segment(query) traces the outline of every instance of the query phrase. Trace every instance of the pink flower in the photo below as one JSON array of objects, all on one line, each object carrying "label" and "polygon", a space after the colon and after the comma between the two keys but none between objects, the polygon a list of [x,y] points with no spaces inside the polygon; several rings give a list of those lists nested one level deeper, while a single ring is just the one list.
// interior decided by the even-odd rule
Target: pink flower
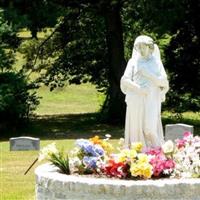
[{"label": "pink flower", "polygon": [[164,175],[164,170],[168,169],[173,170],[175,166],[175,164],[173,160],[171,159],[167,159],[167,158],[163,152],[161,147],[157,148],[153,148],[146,151],[147,154],[152,156],[152,158],[150,160],[150,164],[152,165],[153,169],[153,175],[154,177],[158,177]]},{"label": "pink flower", "polygon": [[185,145],[186,141],[183,139],[177,139],[176,141],[176,145],[178,148],[179,149],[183,147],[185,147]]},{"label": "pink flower", "polygon": [[160,147],[154,147],[156,148],[146,149],[145,153],[148,155],[157,155],[161,154],[162,150],[162,148]]},{"label": "pink flower", "polygon": [[150,160],[150,163],[153,167],[153,175],[155,176],[159,176],[162,172],[164,168],[163,161],[162,157],[158,155],[156,156]]},{"label": "pink flower", "polygon": [[193,134],[190,132],[184,132],[183,136],[185,137],[183,138],[191,136]]},{"label": "pink flower", "polygon": [[175,167],[175,162],[171,159],[167,160],[164,162],[164,168],[167,169],[174,169]]}]

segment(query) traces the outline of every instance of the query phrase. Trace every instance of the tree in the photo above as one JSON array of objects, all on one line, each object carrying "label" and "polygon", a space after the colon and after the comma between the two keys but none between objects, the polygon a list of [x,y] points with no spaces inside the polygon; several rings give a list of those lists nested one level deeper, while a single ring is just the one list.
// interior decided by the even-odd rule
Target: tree
[{"label": "tree", "polygon": [[200,53],[199,49],[200,43],[200,29],[199,25],[200,15],[199,11],[200,7],[200,2],[192,0],[183,0],[182,3],[185,12],[184,13],[183,18],[179,23],[176,31],[175,32],[165,53],[168,55],[167,66],[171,75],[171,81],[170,79],[171,86],[171,90],[168,97],[168,102],[167,106],[174,111],[180,113],[189,110],[195,111],[199,111],[200,107],[200,85],[196,83],[200,83],[200,67],[199,69],[200,61]]},{"label": "tree", "polygon": [[[82,1],[78,4],[68,1],[67,4],[64,0],[63,4],[66,8],[65,15],[56,29],[55,34],[46,43],[46,47],[40,49],[40,54],[42,51],[44,58],[40,66],[36,67],[39,69],[41,66],[48,66],[42,80],[47,84],[50,84],[51,88],[61,85],[67,80],[71,83],[79,83],[87,81],[97,84],[99,90],[106,92],[107,96],[103,109],[111,121],[118,121],[124,118],[125,108],[124,97],[120,90],[120,79],[125,68],[126,62],[124,56],[124,50],[122,24],[120,12],[122,6],[120,1],[100,1],[97,3],[93,3],[89,1]],[[49,59],[45,59],[48,53],[48,57],[51,57],[51,62],[49,65]],[[47,54],[44,56],[45,51]]]},{"label": "tree", "polygon": [[26,76],[21,71],[17,72],[13,69],[13,65],[15,61],[14,57],[14,53],[12,49],[10,50],[8,49],[13,48],[17,45],[16,32],[12,25],[8,24],[4,17],[4,14],[2,10],[0,10],[0,25],[1,23],[0,30],[0,130],[1,134],[6,133],[7,135],[8,130],[13,129],[28,118],[31,112],[39,102],[34,91],[33,93],[32,90],[37,88],[34,83],[29,83]]},{"label": "tree", "polygon": [[[125,108],[124,97],[120,90],[120,79],[125,68],[127,59],[129,58],[132,50],[133,42],[136,36],[143,33],[153,36],[154,40],[166,34],[171,34],[175,32],[184,16],[184,6],[180,0],[165,0],[161,1],[153,0],[152,1],[140,0],[133,1],[129,0],[101,0],[97,1],[87,0],[62,0],[58,1],[52,0],[46,1],[42,0],[40,4],[45,6],[48,4],[54,5],[58,8],[63,7],[62,11],[53,32],[39,44],[38,42],[30,42],[31,47],[27,54],[27,61],[26,68],[43,72],[43,76],[39,80],[50,86],[51,89],[58,86],[63,86],[66,82],[79,84],[83,82],[89,81],[97,85],[98,89],[106,93],[107,97],[102,109],[110,121],[118,121],[124,119]],[[38,9],[40,10],[42,6],[38,5]],[[42,23],[40,19],[37,23]]]},{"label": "tree", "polygon": [[[98,88],[106,93],[107,97],[102,109],[103,113],[107,115],[107,119],[111,121],[121,121],[124,119],[125,109],[124,97],[120,89],[120,80],[125,68],[127,59],[131,54],[134,38],[141,33],[149,33],[155,37],[162,35],[166,30],[170,33],[169,27],[173,27],[175,20],[178,16],[179,12],[174,16],[175,10],[172,6],[177,5],[178,1],[163,1],[159,4],[159,8],[155,9],[157,4],[156,0],[150,3],[146,1],[130,1],[102,0],[95,2],[88,0],[81,0],[77,1],[61,1],[58,3],[66,8],[65,15],[62,22],[57,30],[57,34],[54,35],[52,43],[56,46],[52,52],[51,45],[47,45],[50,50],[50,56],[56,49],[56,52],[52,66],[48,68],[43,80],[52,87],[62,85],[62,82],[67,80],[72,83],[79,83],[82,81],[89,81],[96,84]],[[166,15],[172,19],[171,24],[166,18]],[[161,10],[165,16],[160,16]],[[49,50],[46,49],[39,52],[46,52]],[[129,48],[125,47],[126,44]]]},{"label": "tree", "polygon": [[27,28],[31,31],[32,37],[37,39],[37,32],[47,27],[54,27],[54,26],[57,22],[57,18],[61,15],[63,14],[62,7],[60,7],[56,5],[52,1],[40,0],[28,1],[30,0],[1,0],[0,2],[0,6],[2,6],[5,10],[5,18],[16,27],[19,29],[20,28]]}]

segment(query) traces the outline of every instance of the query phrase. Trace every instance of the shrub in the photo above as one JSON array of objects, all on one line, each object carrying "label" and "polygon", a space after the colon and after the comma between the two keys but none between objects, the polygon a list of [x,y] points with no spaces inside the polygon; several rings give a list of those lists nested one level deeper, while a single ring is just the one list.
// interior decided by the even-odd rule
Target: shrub
[{"label": "shrub", "polygon": [[37,98],[36,94],[37,93],[32,90],[37,88],[37,86],[33,83],[28,83],[24,75],[20,72],[16,73],[17,72],[4,72],[0,74],[0,126],[0,130],[4,132],[6,130],[11,128],[11,129],[15,128],[19,125],[30,116],[31,113],[36,107],[39,103],[38,96]]}]

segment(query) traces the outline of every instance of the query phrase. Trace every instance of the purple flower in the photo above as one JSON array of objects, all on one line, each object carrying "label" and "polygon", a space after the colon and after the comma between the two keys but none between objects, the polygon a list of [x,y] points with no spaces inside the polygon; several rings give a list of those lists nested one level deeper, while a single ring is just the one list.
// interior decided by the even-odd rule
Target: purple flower
[{"label": "purple flower", "polygon": [[94,156],[97,157],[102,156],[104,155],[104,151],[102,147],[97,144],[93,144],[93,143],[87,140],[83,139],[78,139],[76,143],[86,155],[90,156]]},{"label": "purple flower", "polygon": [[91,144],[91,142],[85,139],[80,139],[76,140],[76,145],[80,147],[80,148],[84,148],[86,146]]},{"label": "purple flower", "polygon": [[104,155],[104,151],[102,147],[99,145],[94,145],[94,149],[96,156],[103,156]]},{"label": "purple flower", "polygon": [[83,161],[86,166],[90,168],[95,169],[97,166],[97,161],[100,159],[98,157],[94,157],[84,156]]}]

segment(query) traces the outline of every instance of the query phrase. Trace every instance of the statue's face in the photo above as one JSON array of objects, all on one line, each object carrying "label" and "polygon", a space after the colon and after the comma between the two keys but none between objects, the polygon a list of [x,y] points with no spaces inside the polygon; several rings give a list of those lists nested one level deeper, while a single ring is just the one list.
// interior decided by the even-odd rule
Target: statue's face
[{"label": "statue's face", "polygon": [[150,44],[149,44],[142,43],[138,44],[137,50],[138,50],[140,54],[143,58],[147,58],[152,54],[153,50],[153,43],[152,45]]}]

